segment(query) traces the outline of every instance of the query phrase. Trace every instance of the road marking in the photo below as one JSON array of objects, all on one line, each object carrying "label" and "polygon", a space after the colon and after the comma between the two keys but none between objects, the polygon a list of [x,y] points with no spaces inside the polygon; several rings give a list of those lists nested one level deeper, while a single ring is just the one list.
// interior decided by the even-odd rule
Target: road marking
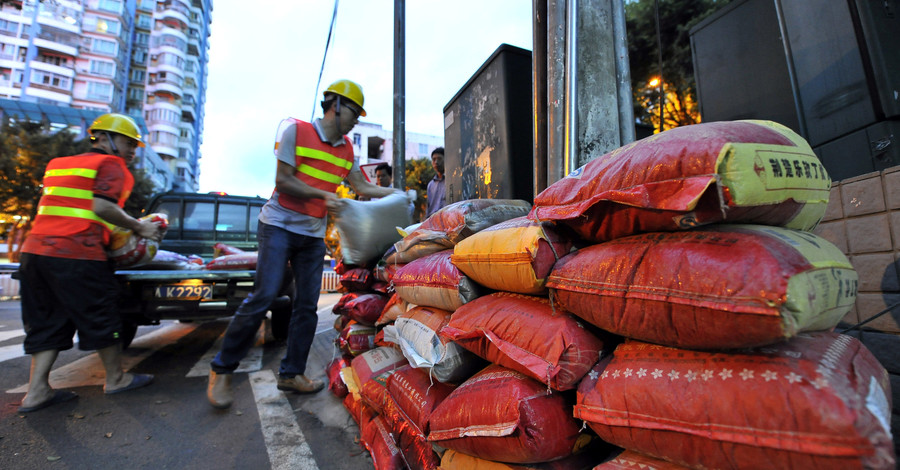
[{"label": "road marking", "polygon": [[291,406],[283,392],[277,390],[277,383],[274,373],[270,370],[262,370],[250,374],[249,378],[255,400],[266,447],[272,469],[289,469],[318,470],[310,448],[299,426]]},{"label": "road marking", "polygon": [[15,344],[13,345],[0,347],[0,363],[9,360],[25,356],[24,349],[22,344]]},{"label": "road marking", "polygon": [[[266,322],[264,321],[260,327],[254,347],[249,350],[247,355],[240,362],[238,368],[233,372],[238,373],[259,371],[262,367],[263,350],[262,346],[265,341],[265,330]],[[208,376],[210,368],[210,364],[220,350],[224,339],[225,331],[216,339],[216,341],[198,361],[194,365],[191,370],[187,373],[186,377],[191,377]]]},{"label": "road marking", "polygon": [[20,329],[9,331],[0,331],[0,342],[2,342],[14,338],[25,335],[24,330]]},{"label": "road marking", "polygon": [[[174,323],[172,324],[136,338],[128,350],[122,355],[122,366],[126,372],[157,351],[177,341],[197,328],[197,324]],[[53,370],[50,374],[50,383],[55,389],[105,384],[105,373],[98,355],[94,353]],[[25,393],[28,389],[28,384],[24,384],[7,391],[7,393]],[[17,345],[20,351],[23,346]],[[131,356],[129,352],[137,352]]]}]

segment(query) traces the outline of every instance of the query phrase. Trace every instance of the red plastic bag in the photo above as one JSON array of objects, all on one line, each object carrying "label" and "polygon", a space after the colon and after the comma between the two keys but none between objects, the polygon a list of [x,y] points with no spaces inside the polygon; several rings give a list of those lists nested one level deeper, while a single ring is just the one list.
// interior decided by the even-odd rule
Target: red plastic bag
[{"label": "red plastic bag", "polygon": [[585,420],[601,439],[617,446],[695,468],[789,469],[893,469],[895,464],[894,445],[890,433],[891,399],[889,375],[862,343],[851,336],[822,332],[802,334],[785,343],[736,353],[699,352],[628,341],[619,346],[592,390],[580,397],[574,411],[575,417]]},{"label": "red plastic bag", "polygon": [[362,294],[347,302],[344,307],[344,310],[348,316],[359,323],[365,325],[374,326],[377,320],[381,315],[389,298],[381,294],[370,293],[368,294]]},{"label": "red plastic bag", "polygon": [[585,240],[601,242],[642,232],[673,231],[718,222],[775,225],[810,231],[823,216],[828,202],[831,180],[818,158],[804,139],[784,126],[768,121],[736,121],[732,122],[714,122],[678,127],[624,146],[593,160],[547,188],[536,196],[529,219],[545,221],[559,221],[571,227]]},{"label": "red plastic bag", "polygon": [[826,240],[810,233],[769,226],[724,224],[680,232],[662,232],[630,236],[584,248],[560,260],[555,266],[548,283],[556,304],[600,328],[629,338],[690,349],[733,349],[759,346],[783,341],[803,331],[818,331],[832,329],[854,305],[858,275],[841,251]]},{"label": "red plastic bag", "polygon": [[365,268],[353,268],[345,271],[340,278],[340,284],[348,290],[351,291],[368,291],[375,279],[372,271]]},{"label": "red plastic bag", "polygon": [[604,347],[603,341],[585,329],[575,317],[562,310],[555,312],[548,299],[502,292],[488,295],[474,300],[457,309],[439,333],[486,360],[523,373],[557,390],[567,390],[574,389],[583,376],[597,362]]},{"label": "red plastic bag", "polygon": [[429,422],[430,432],[427,439],[441,446],[484,459],[515,463],[534,463],[559,459],[572,454],[579,436],[580,425],[573,419],[571,407],[558,392],[547,391],[546,386],[518,372],[495,365],[490,365],[459,386],[432,411]]}]

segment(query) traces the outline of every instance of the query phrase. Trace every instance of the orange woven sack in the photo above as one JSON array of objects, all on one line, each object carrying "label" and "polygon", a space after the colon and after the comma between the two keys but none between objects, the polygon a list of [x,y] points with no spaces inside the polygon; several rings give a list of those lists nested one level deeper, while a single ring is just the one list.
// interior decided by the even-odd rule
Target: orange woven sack
[{"label": "orange woven sack", "polygon": [[818,158],[804,139],[786,127],[770,121],[734,121],[705,123],[674,128],[619,148],[590,162],[550,186],[536,196],[530,219],[559,221],[571,227],[585,240],[601,242],[641,232],[679,230],[717,222],[765,224],[804,230],[813,229],[822,217],[828,202],[831,180]]},{"label": "orange woven sack", "polygon": [[819,331],[833,328],[854,305],[859,277],[844,254],[831,243],[811,233],[770,226],[748,225],[712,225],[689,231],[650,233],[625,237],[584,248],[562,259],[556,264],[548,282],[553,298],[560,306],[599,328],[629,338],[690,349],[730,349],[759,346],[783,341],[803,331]]},{"label": "orange woven sack", "polygon": [[778,345],[732,353],[690,351],[629,340],[619,346],[593,388],[579,397],[573,416],[587,422],[602,440],[627,449],[693,468],[764,470],[777,469],[894,469],[896,460],[890,431],[891,401],[889,374],[863,344],[853,337],[827,332],[803,334]]}]

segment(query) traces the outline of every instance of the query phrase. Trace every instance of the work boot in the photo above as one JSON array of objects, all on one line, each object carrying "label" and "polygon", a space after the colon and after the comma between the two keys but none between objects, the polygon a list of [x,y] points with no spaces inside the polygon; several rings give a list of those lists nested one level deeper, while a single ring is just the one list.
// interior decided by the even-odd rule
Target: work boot
[{"label": "work boot", "polygon": [[324,382],[320,380],[311,380],[304,375],[297,375],[291,378],[281,377],[278,378],[277,385],[278,390],[285,391],[293,391],[299,393],[314,393],[318,392],[324,388]]},{"label": "work boot", "polygon": [[214,371],[210,370],[209,375],[209,382],[207,392],[207,397],[211,405],[216,408],[223,409],[230,407],[234,399],[233,391],[231,386],[233,374],[219,374]]}]

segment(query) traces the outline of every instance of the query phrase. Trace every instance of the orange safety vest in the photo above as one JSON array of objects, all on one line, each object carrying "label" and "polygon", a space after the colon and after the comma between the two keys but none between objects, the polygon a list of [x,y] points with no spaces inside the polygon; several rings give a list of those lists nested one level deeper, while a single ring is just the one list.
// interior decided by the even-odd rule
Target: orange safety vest
[{"label": "orange safety vest", "polygon": [[[349,138],[344,135],[345,145],[336,147],[326,142],[322,142],[313,124],[298,120],[294,120],[296,125],[295,176],[304,183],[315,188],[334,193],[341,182],[350,173],[354,160],[352,144]],[[279,192],[279,203],[284,207],[300,213],[320,218],[326,216],[326,209],[324,200],[320,198],[300,198]]]},{"label": "orange safety vest", "polygon": [[120,165],[125,176],[122,194],[117,202],[119,206],[123,207],[132,190],[134,183],[134,177],[127,168],[123,159],[115,156],[96,153],[88,153],[75,156],[54,158],[49,162],[43,178],[43,191],[31,232],[33,234],[64,236],[77,234],[87,229],[94,223],[103,227],[104,243],[108,243],[110,232],[114,225],[105,221],[93,212],[93,189],[97,172],[102,163],[109,161]]}]

